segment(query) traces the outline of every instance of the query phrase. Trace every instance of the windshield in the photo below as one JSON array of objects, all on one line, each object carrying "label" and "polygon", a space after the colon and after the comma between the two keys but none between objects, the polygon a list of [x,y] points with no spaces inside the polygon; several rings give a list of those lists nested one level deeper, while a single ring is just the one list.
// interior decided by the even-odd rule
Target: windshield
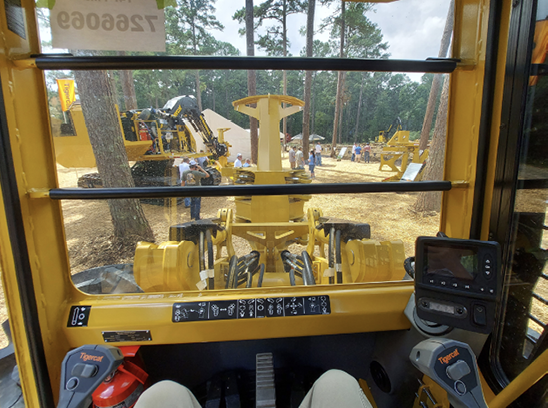
[{"label": "windshield", "polygon": [[[416,236],[435,234],[439,228],[440,192],[409,192],[404,183],[442,179],[449,75],[420,72],[404,64],[401,72],[210,69],[50,70],[45,71],[60,187],[79,187],[87,189],[140,187],[171,188],[172,195],[106,200],[64,200],[62,204],[70,262],[75,285],[89,293],[189,290],[330,283],[359,283],[408,279],[402,262],[413,253]],[[43,51],[110,57],[207,56],[242,56],[399,59],[416,60],[447,55],[452,25],[449,1],[417,6],[412,0],[391,4],[353,3],[315,6],[312,47],[307,50],[307,7],[295,1],[286,10],[276,3],[256,8],[252,55],[246,44],[245,8],[235,8],[233,2],[168,3],[164,10],[146,8],[146,1],[131,8],[105,8],[102,13],[75,2],[58,1],[52,10],[41,10]],[[344,183],[393,183],[400,193],[321,195],[303,193],[308,186]],[[278,195],[261,197],[232,191],[221,197],[211,191],[199,199],[196,187],[233,187],[263,184],[288,186]],[[171,280],[167,275],[186,268],[188,276]],[[104,33],[117,35],[110,42],[100,39]],[[244,99],[252,94],[266,96],[255,100]],[[441,158],[428,165],[428,156]]]}]

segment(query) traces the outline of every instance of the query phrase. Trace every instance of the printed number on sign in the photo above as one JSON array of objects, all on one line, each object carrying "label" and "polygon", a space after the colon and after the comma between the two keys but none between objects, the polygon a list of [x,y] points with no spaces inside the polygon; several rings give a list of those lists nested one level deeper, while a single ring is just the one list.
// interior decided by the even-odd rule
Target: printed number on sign
[{"label": "printed number on sign", "polygon": [[73,28],[80,31],[86,27],[91,30],[96,30],[101,29],[105,31],[109,31],[116,30],[120,32],[124,32],[129,30],[133,32],[157,32],[153,22],[158,21],[158,16],[152,15],[143,15],[135,14],[130,16],[123,14],[119,14],[115,16],[107,13],[100,15],[93,13],[84,14],[78,11],[70,12],[63,11],[58,14],[57,19],[58,24],[61,29],[68,29]]}]

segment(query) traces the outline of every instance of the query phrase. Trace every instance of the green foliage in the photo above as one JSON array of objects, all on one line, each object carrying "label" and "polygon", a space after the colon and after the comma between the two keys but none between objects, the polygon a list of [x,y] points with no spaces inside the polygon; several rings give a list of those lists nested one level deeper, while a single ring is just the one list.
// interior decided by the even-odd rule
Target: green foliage
[{"label": "green foliage", "polygon": [[[419,82],[414,82],[405,74],[398,73],[346,72],[343,101],[342,143],[373,141],[381,130],[386,130],[399,116],[405,130],[410,130],[412,139],[420,132],[434,74],[424,74]],[[166,7],[166,25],[167,51],[158,55],[206,55],[235,56],[241,53],[234,45],[216,39],[212,32],[224,29],[214,15],[214,0],[177,0],[177,8]],[[232,102],[247,96],[247,70],[202,70],[199,75],[203,109],[211,109],[245,128],[249,128],[249,118],[233,110]],[[182,70],[139,70],[133,72],[138,107],[163,107],[168,100],[179,95],[196,95],[195,71]],[[345,54],[350,58],[388,58],[388,47],[378,27],[367,18],[367,14],[373,10],[371,4],[347,2],[345,16]],[[330,138],[333,128],[337,79],[337,72],[317,71],[312,75],[311,120],[311,132]],[[270,39],[258,40],[270,55],[283,55],[281,8],[283,4],[282,0],[268,0],[255,7],[256,16],[255,25],[257,29],[271,23]],[[324,21],[323,29],[328,31],[331,38],[327,41],[314,40],[312,56],[326,58],[338,56],[340,10],[336,10],[333,15]],[[283,82],[281,71],[257,71],[257,95],[282,94]],[[54,106],[57,93],[56,78],[73,77],[71,72],[45,71],[51,109],[54,116],[61,118],[61,114]],[[304,71],[287,71],[287,94],[303,100],[304,94]],[[298,113],[287,118],[288,132],[292,135],[302,132],[302,114]],[[287,1],[287,13],[300,13],[306,7],[306,1]],[[117,85],[119,105],[123,106],[118,74],[115,70],[111,75]],[[243,24],[245,17],[245,7],[235,13],[234,18]],[[537,86],[538,94],[544,95],[546,87],[543,81]],[[355,135],[357,120],[359,132]],[[305,56],[304,48],[299,55]],[[361,92],[361,107],[358,112]]]},{"label": "green foliage", "polygon": [[[307,12],[307,1],[299,0],[267,0],[253,8],[255,31],[269,20],[275,23],[265,27],[265,34],[258,34],[256,44],[262,49],[266,51],[269,56],[277,56],[286,55],[287,51],[290,46],[290,42],[287,36],[287,17],[292,14],[303,13]],[[245,20],[245,6],[234,14],[233,19],[242,24]],[[239,30],[240,35],[245,35],[245,27]]]}]

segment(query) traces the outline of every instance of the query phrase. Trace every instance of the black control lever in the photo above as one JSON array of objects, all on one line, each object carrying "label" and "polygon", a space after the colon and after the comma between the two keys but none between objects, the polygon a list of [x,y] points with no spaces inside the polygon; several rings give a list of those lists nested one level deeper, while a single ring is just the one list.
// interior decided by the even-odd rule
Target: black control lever
[{"label": "black control lever", "polygon": [[101,345],[84,345],[67,353],[62,363],[60,394],[58,408],[85,408],[89,407],[92,401],[92,394],[105,378],[110,374],[122,363],[124,358],[121,352],[117,347]]}]

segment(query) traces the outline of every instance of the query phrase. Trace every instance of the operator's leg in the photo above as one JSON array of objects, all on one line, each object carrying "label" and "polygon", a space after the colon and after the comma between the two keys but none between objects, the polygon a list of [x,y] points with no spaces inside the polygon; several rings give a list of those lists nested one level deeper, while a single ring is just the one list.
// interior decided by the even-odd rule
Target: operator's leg
[{"label": "operator's leg", "polygon": [[356,408],[372,408],[371,404],[366,397],[355,378],[343,371],[339,370],[329,370],[320,377],[314,384],[301,403],[300,408],[331,408],[335,407]]},{"label": "operator's leg", "polygon": [[169,408],[200,408],[200,405],[190,390],[182,385],[175,382],[166,380],[156,383],[144,392],[137,401],[135,408],[152,408],[156,407]]}]

